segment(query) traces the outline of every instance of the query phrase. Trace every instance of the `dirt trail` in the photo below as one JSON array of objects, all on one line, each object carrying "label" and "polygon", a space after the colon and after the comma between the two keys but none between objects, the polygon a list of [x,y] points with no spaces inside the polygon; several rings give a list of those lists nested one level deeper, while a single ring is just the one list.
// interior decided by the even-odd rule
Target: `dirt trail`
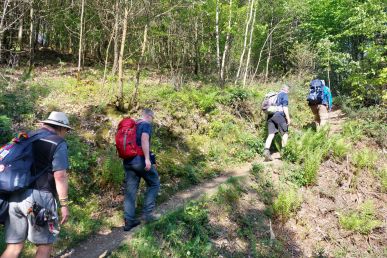
[{"label": "dirt trail", "polygon": [[[112,251],[116,249],[124,242],[130,239],[135,232],[141,228],[140,226],[129,232],[123,232],[122,227],[113,229],[109,232],[104,234],[102,233],[95,235],[81,243],[77,246],[64,254],[56,256],[62,258],[68,257],[75,258],[82,258],[107,257]],[[156,208],[155,212],[162,215],[181,207],[188,202],[199,198],[206,195],[213,195],[221,184],[225,183],[230,177],[242,177],[248,175],[251,168],[251,164],[245,164],[245,165],[235,168],[230,169],[218,177],[178,193],[172,197],[166,202],[160,205]]]},{"label": "dirt trail", "polygon": [[333,110],[333,111],[329,113],[329,117],[330,131],[331,134],[336,134],[340,132],[341,132],[343,125],[344,124],[346,120],[345,115],[340,109],[336,109],[338,110]]}]

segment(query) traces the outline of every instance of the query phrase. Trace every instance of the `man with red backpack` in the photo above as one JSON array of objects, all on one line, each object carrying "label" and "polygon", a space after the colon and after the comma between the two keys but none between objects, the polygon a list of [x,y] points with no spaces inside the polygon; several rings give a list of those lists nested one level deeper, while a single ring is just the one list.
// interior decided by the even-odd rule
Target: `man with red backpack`
[{"label": "man with red backpack", "polygon": [[156,198],[158,194],[160,186],[159,176],[155,166],[155,160],[150,151],[152,132],[152,123],[154,116],[154,112],[147,108],[142,111],[142,119],[135,121],[130,118],[126,118],[121,121],[119,125],[116,137],[116,147],[121,158],[123,158],[123,163],[125,170],[125,189],[124,212],[125,225],[123,230],[128,231],[135,227],[141,223],[135,216],[135,206],[137,193],[141,177],[146,181],[147,188],[144,200],[142,219],[147,223],[157,220],[157,216],[153,214]]}]

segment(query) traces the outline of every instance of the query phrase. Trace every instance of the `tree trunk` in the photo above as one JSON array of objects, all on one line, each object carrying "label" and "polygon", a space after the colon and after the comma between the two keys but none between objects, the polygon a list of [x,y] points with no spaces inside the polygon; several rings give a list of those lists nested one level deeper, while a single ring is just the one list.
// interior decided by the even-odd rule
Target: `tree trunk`
[{"label": "tree trunk", "polygon": [[130,108],[133,108],[135,105],[137,101],[138,90],[139,86],[140,79],[141,67],[143,63],[143,60],[146,49],[147,41],[148,28],[148,24],[146,24],[144,29],[144,33],[142,45],[141,54],[137,65],[136,78],[135,86],[131,101],[130,106]]},{"label": "tree trunk", "polygon": [[127,4],[127,1],[125,1],[124,15],[122,25],[122,36],[120,49],[118,63],[118,106],[119,110],[124,110],[124,103],[123,84],[123,58],[125,47],[126,38],[127,30],[127,25],[129,12]]},{"label": "tree trunk", "polygon": [[216,36],[216,45],[217,51],[216,55],[217,63],[217,70],[219,75],[220,73],[220,54],[219,31],[219,2],[220,1],[216,0],[216,24],[215,28]]},{"label": "tree trunk", "polygon": [[225,84],[224,83],[224,73],[225,69],[226,61],[227,54],[230,46],[230,37],[231,31],[232,13],[232,0],[229,1],[229,6],[230,10],[229,11],[228,28],[225,45],[223,53],[221,66],[220,77],[221,85]]},{"label": "tree trunk", "polygon": [[251,55],[252,41],[254,31],[254,27],[256,16],[257,8],[255,5],[254,9],[254,13],[252,22],[250,30],[250,36],[248,49],[248,53],[246,63],[245,71],[244,75],[243,86],[247,85],[246,84],[246,81],[248,73],[249,73],[250,59]]},{"label": "tree trunk", "polygon": [[79,41],[78,58],[78,62],[77,75],[77,79],[80,80],[81,70],[83,46],[83,25],[84,15],[84,11],[85,1],[87,0],[82,0],[81,5],[81,9],[80,26],[80,32]]},{"label": "tree trunk", "polygon": [[242,52],[240,59],[239,65],[236,77],[235,84],[238,82],[242,66],[246,49],[247,45],[248,32],[249,26],[251,22],[253,6],[254,4],[254,0],[249,0],[250,10],[248,13],[247,11],[246,24],[244,38],[244,44]]},{"label": "tree trunk", "polygon": [[33,66],[34,52],[34,39],[35,41],[34,32],[34,2],[33,0],[31,1],[30,14],[30,29],[29,46],[29,69],[31,70]]},{"label": "tree trunk", "polygon": [[0,64],[2,61],[2,50],[3,44],[2,46],[3,40],[4,30],[4,24],[6,13],[9,3],[9,1],[7,0],[5,0],[3,6],[3,10],[2,15],[0,21]]},{"label": "tree trunk", "polygon": [[272,29],[269,29],[269,32],[266,38],[264,43],[261,48],[259,55],[259,57],[254,73],[251,78],[251,82],[253,81],[256,76],[256,75],[258,71],[259,67],[262,57],[263,51],[265,48],[265,47],[271,36],[278,26],[282,21],[282,20],[276,24]]},{"label": "tree trunk", "polygon": [[112,69],[112,74],[113,76],[116,75],[118,66],[119,52],[118,44],[119,42],[119,18],[120,12],[118,8],[119,8],[119,0],[116,1],[115,10],[115,14],[114,32],[114,59]]},{"label": "tree trunk", "polygon": [[104,86],[106,79],[107,68],[109,56],[109,52],[112,40],[114,36],[114,33],[116,32],[113,31],[109,40],[108,45],[106,49],[105,57],[105,61],[104,72],[102,82]]},{"label": "tree trunk", "polygon": [[19,21],[18,36],[18,45],[20,50],[23,50],[23,20],[24,20],[22,16]]},{"label": "tree trunk", "polygon": [[272,34],[270,35],[269,44],[268,55],[266,65],[265,81],[265,83],[266,83],[268,79],[269,73],[269,65],[271,57],[272,43],[273,39],[272,41]]}]

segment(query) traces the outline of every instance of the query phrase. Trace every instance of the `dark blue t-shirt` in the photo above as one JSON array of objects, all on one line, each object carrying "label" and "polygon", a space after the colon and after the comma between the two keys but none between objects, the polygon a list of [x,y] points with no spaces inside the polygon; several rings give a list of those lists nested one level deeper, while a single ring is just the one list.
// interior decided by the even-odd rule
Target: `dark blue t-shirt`
[{"label": "dark blue t-shirt", "polygon": [[[143,133],[147,133],[149,136],[149,141],[151,141],[152,131],[153,133],[153,131],[151,123],[144,121],[138,121],[139,123],[137,126],[136,137],[136,141],[137,145],[141,147],[142,145],[141,141],[141,137]],[[143,156],[136,156],[136,157],[130,160],[124,160],[125,164],[131,165],[132,164],[145,163],[145,157]]]}]

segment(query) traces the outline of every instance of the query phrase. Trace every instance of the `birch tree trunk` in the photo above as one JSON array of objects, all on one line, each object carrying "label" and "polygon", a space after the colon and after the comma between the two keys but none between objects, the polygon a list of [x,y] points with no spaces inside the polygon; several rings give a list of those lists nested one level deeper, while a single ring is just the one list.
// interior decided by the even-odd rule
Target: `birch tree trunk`
[{"label": "birch tree trunk", "polygon": [[112,40],[114,36],[115,32],[116,31],[113,31],[109,40],[105,55],[105,59],[104,72],[102,82],[104,86],[106,79],[106,77],[107,69],[109,56],[109,52]]},{"label": "birch tree trunk", "polygon": [[281,21],[276,24],[273,28],[269,30],[269,33],[268,33],[263,45],[262,46],[259,54],[259,58],[255,69],[254,73],[251,78],[251,82],[253,81],[256,76],[257,73],[259,68],[260,63],[262,58],[263,50],[265,49],[266,45],[269,40],[271,36],[277,28],[279,25],[283,20],[283,18]]},{"label": "birch tree trunk", "polygon": [[216,55],[217,63],[218,75],[220,72],[220,51],[219,34],[219,2],[220,1],[216,0],[216,24],[215,28],[216,36],[216,45],[217,51]]},{"label": "birch tree trunk", "polygon": [[145,54],[147,42],[148,26],[148,24],[146,24],[144,29],[144,33],[141,51],[141,54],[137,65],[136,78],[135,86],[131,101],[130,108],[133,108],[135,105],[137,101],[138,90],[140,81],[140,75],[143,62],[143,59]]},{"label": "birch tree trunk", "polygon": [[226,41],[223,53],[221,67],[220,73],[220,77],[221,85],[225,84],[224,83],[224,73],[225,69],[226,61],[227,54],[230,46],[230,37],[231,31],[232,13],[232,0],[230,0],[229,3],[229,8],[230,8],[229,12],[228,29],[226,39]]},{"label": "birch tree trunk", "polygon": [[253,6],[254,4],[254,0],[249,0],[249,6],[250,10],[247,14],[246,21],[246,25],[244,37],[244,44],[242,52],[240,59],[239,65],[236,77],[235,84],[237,83],[239,79],[242,66],[246,49],[247,47],[247,42],[249,26],[251,22]]},{"label": "birch tree trunk", "polygon": [[0,21],[0,64],[2,60],[2,46],[4,31],[4,23],[7,10],[9,4],[9,0],[5,0],[3,6],[3,10],[2,15]]},{"label": "birch tree trunk", "polygon": [[83,25],[84,15],[84,11],[85,1],[87,0],[82,0],[81,5],[81,9],[80,26],[80,31],[79,42],[78,57],[78,61],[77,76],[78,80],[80,80],[81,66],[82,60],[83,36]]},{"label": "birch tree trunk", "polygon": [[119,40],[119,20],[120,12],[118,8],[119,8],[119,0],[116,1],[115,10],[115,14],[114,33],[114,59],[112,69],[112,74],[113,76],[116,75],[117,71],[119,55],[119,50],[118,46]]},{"label": "birch tree trunk", "polygon": [[[272,41],[272,35],[271,33],[269,40],[269,44],[268,55],[266,65],[265,81],[265,83],[266,83],[268,79],[269,73],[269,65],[271,57],[272,43],[273,39]],[[271,25],[272,27],[272,23],[271,21]]]},{"label": "birch tree trunk", "polygon": [[247,76],[249,72],[250,61],[251,55],[252,41],[254,30],[255,25],[254,27],[256,16],[257,8],[255,5],[254,9],[254,13],[252,22],[250,30],[250,36],[248,49],[248,53],[246,63],[244,76],[243,85],[244,87],[246,84],[246,82]]},{"label": "birch tree trunk", "polygon": [[23,50],[23,22],[24,20],[22,16],[19,21],[18,36],[18,43],[20,50]]},{"label": "birch tree trunk", "polygon": [[31,1],[30,14],[30,29],[29,46],[29,69],[31,70],[33,65],[34,53],[34,39],[35,41],[34,32],[34,2],[33,0]]},{"label": "birch tree trunk", "polygon": [[125,1],[124,15],[122,23],[122,36],[120,49],[118,63],[118,104],[119,110],[124,110],[124,103],[123,84],[123,58],[125,47],[126,38],[127,30],[127,26],[129,11],[127,4],[127,1]]}]

